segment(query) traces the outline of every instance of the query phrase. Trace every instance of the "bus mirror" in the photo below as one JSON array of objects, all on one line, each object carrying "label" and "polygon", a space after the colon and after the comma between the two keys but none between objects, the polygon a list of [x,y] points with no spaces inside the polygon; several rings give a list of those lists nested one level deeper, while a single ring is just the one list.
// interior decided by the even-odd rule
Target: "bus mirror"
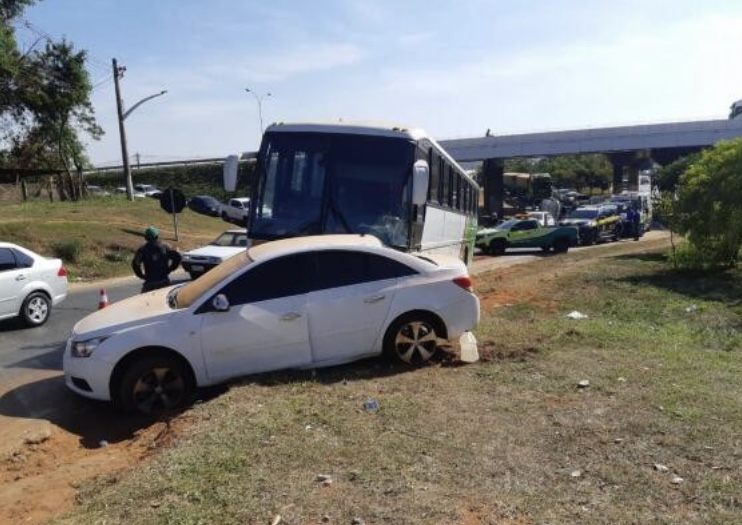
[{"label": "bus mirror", "polygon": [[412,205],[424,205],[427,200],[429,181],[429,168],[428,163],[424,160],[417,160],[413,167],[413,184]]},{"label": "bus mirror", "polygon": [[224,190],[228,192],[234,192],[236,189],[238,165],[238,155],[230,155],[224,160],[223,169],[223,182]]}]

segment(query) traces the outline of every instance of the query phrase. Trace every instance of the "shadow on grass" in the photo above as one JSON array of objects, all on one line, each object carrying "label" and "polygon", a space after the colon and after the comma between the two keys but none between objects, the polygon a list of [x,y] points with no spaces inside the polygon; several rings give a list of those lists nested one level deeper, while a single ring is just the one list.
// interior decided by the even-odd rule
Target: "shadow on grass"
[{"label": "shadow on grass", "polygon": [[[102,441],[112,444],[131,439],[140,431],[157,423],[167,423],[190,407],[156,416],[126,414],[119,411],[110,403],[90,400],[80,397],[67,389],[62,374],[54,377],[31,381],[3,393],[0,397],[0,415],[11,418],[35,419],[47,421],[79,437],[80,444],[86,448],[99,448]],[[222,395],[232,386],[251,384],[274,386],[311,381],[330,385],[413,372],[417,368],[389,362],[380,358],[371,358],[349,364],[329,368],[278,372],[250,376],[221,385],[199,389],[194,396],[193,404],[207,402]],[[434,365],[445,366],[456,366],[460,363],[448,352],[438,352]]]},{"label": "shadow on grass", "polygon": [[617,279],[618,281],[629,283],[636,286],[650,286],[666,290],[699,300],[723,303],[732,306],[742,304],[742,272],[737,270],[701,271],[679,270],[669,267],[668,256],[664,253],[655,253],[657,252],[617,256],[617,260],[648,262],[668,265],[667,267],[648,273],[633,275]]}]

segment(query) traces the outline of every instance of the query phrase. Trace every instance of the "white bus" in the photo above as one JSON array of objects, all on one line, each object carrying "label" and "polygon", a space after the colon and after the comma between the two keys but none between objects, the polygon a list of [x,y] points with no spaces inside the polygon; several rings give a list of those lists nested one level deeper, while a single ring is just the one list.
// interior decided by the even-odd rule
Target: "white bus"
[{"label": "white bus", "polygon": [[251,209],[248,224],[248,235],[253,242],[306,235],[341,233],[373,234],[391,247],[410,252],[455,254],[467,263],[471,261],[477,225],[479,186],[432,138],[419,129],[341,123],[331,124],[272,124],[264,133],[252,186]]}]

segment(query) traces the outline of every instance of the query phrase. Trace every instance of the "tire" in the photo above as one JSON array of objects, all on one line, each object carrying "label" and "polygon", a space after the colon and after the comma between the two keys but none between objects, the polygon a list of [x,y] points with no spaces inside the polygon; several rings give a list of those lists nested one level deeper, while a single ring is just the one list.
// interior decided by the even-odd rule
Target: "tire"
[{"label": "tire", "polygon": [[226,222],[231,222],[229,216],[224,212],[222,212],[221,215],[222,220]]},{"label": "tire", "polygon": [[590,238],[588,244],[591,245],[597,245],[600,241],[600,235],[597,229],[590,231]]},{"label": "tire", "polygon": [[115,402],[124,412],[148,414],[159,414],[177,409],[189,402],[195,389],[193,377],[190,370],[185,367],[179,360],[169,356],[162,355],[142,358],[135,361],[126,369],[115,389]]},{"label": "tire", "polygon": [[427,363],[436,354],[438,347],[438,339],[443,335],[439,324],[431,315],[424,312],[413,312],[397,318],[387,330],[384,338],[383,349],[384,354],[387,358],[404,363],[408,365],[417,366]]},{"label": "tire", "polygon": [[25,324],[30,327],[37,327],[43,325],[48,319],[51,312],[51,302],[48,296],[42,292],[33,292],[24,299],[21,307],[20,314]]},{"label": "tire", "polygon": [[559,237],[554,243],[553,247],[555,253],[559,254],[568,252],[570,243],[568,239],[564,237]]},{"label": "tire", "polygon": [[507,242],[502,239],[493,239],[489,245],[489,252],[494,255],[502,255],[505,253],[507,246]]}]

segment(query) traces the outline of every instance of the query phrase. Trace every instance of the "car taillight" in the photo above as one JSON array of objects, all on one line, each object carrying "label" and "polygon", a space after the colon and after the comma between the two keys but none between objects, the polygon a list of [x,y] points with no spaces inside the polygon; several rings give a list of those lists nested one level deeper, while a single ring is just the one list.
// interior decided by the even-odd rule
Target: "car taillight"
[{"label": "car taillight", "polygon": [[67,272],[64,266],[60,266],[59,271],[58,269],[57,276],[60,277],[65,277],[67,276]]},{"label": "car taillight", "polygon": [[453,282],[460,287],[470,292],[473,292],[473,283],[472,279],[468,276],[457,277],[457,278],[453,279]]}]

